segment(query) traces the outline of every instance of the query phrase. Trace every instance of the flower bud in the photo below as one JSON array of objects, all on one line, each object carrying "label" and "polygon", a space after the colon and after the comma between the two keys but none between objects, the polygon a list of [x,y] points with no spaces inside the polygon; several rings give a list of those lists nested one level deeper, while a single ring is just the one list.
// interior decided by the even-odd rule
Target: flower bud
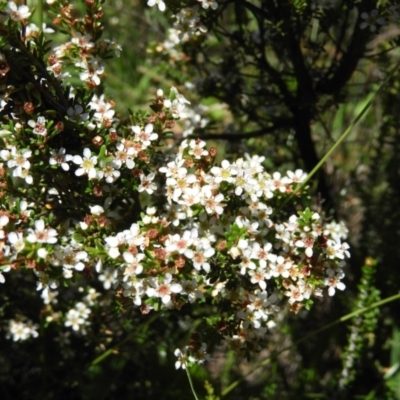
[{"label": "flower bud", "polygon": [[32,114],[33,113],[35,109],[33,103],[31,102],[25,102],[23,107],[25,112],[28,114]]},{"label": "flower bud", "polygon": [[93,138],[92,137],[92,142],[96,147],[100,147],[104,142],[104,138],[98,135]]}]

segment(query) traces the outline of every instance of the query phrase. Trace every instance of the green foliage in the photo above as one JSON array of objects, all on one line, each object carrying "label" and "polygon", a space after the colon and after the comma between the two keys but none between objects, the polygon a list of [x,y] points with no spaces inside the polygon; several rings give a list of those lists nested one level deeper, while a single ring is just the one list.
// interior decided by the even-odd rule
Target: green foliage
[{"label": "green foliage", "polygon": [[[349,327],[349,333],[347,341],[347,345],[343,353],[343,368],[341,373],[341,377],[339,381],[339,387],[341,391],[346,391],[353,381],[363,362],[362,358],[373,346],[376,339],[375,334],[380,310],[375,308],[353,319],[352,323]],[[361,271],[362,273],[361,280],[357,287],[358,293],[357,297],[352,308],[355,310],[367,307],[380,300],[380,292],[374,285],[376,271],[377,261],[370,258],[367,258]]]}]

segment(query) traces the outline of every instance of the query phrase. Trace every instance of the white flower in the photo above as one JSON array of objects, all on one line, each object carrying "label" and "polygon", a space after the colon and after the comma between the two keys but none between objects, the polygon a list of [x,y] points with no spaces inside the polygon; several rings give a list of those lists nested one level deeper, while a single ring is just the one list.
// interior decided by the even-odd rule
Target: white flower
[{"label": "white flower", "polygon": [[70,107],[67,111],[67,115],[69,116],[69,119],[78,123],[83,122],[89,119],[89,114],[87,113],[83,113],[84,110],[83,109],[81,105],[78,104],[73,107],[75,108]]},{"label": "white flower", "polygon": [[198,14],[198,7],[197,6],[190,8],[183,8],[174,16],[176,20],[175,19],[174,28],[179,32],[178,36],[180,41],[188,41],[191,37],[200,35],[203,33],[207,32],[207,29],[201,22],[200,16]]},{"label": "white flower", "polygon": [[132,224],[129,230],[125,231],[124,232],[124,236],[126,243],[130,246],[134,245],[139,247],[143,245],[144,241],[144,239],[143,235],[140,230],[140,228],[138,224]]},{"label": "white flower", "polygon": [[117,282],[116,277],[117,279],[117,271],[110,268],[106,269],[105,269],[102,274],[99,275],[99,280],[103,282],[103,285],[104,289],[109,290],[113,284]]},{"label": "white flower", "polygon": [[23,239],[23,233],[19,232],[10,232],[8,235],[8,240],[14,249],[17,253],[23,250],[25,246],[25,243]]},{"label": "white flower", "polygon": [[71,42],[79,47],[87,50],[92,48],[96,45],[91,41],[91,35],[88,34],[84,35],[80,34],[82,33],[77,32],[75,35],[75,37],[71,39]]},{"label": "white flower", "polygon": [[[192,245],[195,238],[197,238],[197,233],[194,229],[194,231],[185,231],[181,237],[179,234],[172,235],[167,239],[165,243],[165,247],[166,251],[171,253],[176,252],[180,254],[186,254],[188,248]],[[188,253],[191,254],[193,253]]]},{"label": "white flower", "polygon": [[83,271],[85,267],[84,262],[88,262],[88,255],[86,251],[80,251],[76,252],[72,247],[67,247],[62,249],[57,252],[61,259],[61,263],[65,269],[74,269],[78,271]]},{"label": "white flower", "polygon": [[206,343],[202,343],[200,347],[200,348],[195,351],[193,351],[191,355],[189,357],[189,361],[191,362],[195,362],[199,364],[205,363],[203,362],[205,361],[209,361],[211,357],[210,356],[206,351],[207,347]]},{"label": "white flower", "polygon": [[253,258],[257,259],[259,263],[261,268],[266,268],[267,264],[267,260],[269,260],[271,255],[272,255],[270,252],[272,248],[272,243],[264,243],[262,246],[257,242],[253,244],[253,251],[252,258]]},{"label": "white flower", "polygon": [[206,248],[205,249],[200,246],[198,246],[194,252],[193,250],[191,257],[188,257],[192,260],[193,264],[193,267],[198,270],[203,269],[206,273],[210,272],[211,266],[210,268],[210,264],[208,261],[209,258],[213,256],[215,252],[214,248],[210,247]]},{"label": "white flower", "polygon": [[282,256],[278,256],[276,259],[275,263],[271,263],[270,267],[272,271],[271,272],[274,277],[282,276],[284,278],[289,278],[290,274],[289,271],[292,266],[292,262],[289,260],[285,260]]},{"label": "white flower", "polygon": [[204,296],[202,291],[198,289],[198,284],[195,278],[190,279],[192,280],[186,280],[182,281],[182,294],[187,295],[189,302],[192,303],[196,301],[196,300],[204,297]]},{"label": "white flower", "polygon": [[190,104],[190,100],[189,102],[181,93],[180,94],[176,88],[172,86],[170,90],[173,94],[175,98],[179,103],[184,105],[185,104]]},{"label": "white flower", "polygon": [[343,240],[347,238],[348,233],[348,229],[347,228],[343,222],[338,223],[334,221],[332,221],[324,226],[323,234],[327,236],[331,236],[336,242],[340,242],[343,238]]},{"label": "white flower", "polygon": [[165,174],[167,178],[172,177],[176,178],[179,177],[183,177],[187,175],[187,169],[183,166],[185,161],[184,159],[177,159],[175,160],[170,162],[165,166],[160,168],[159,171]]},{"label": "white flower", "polygon": [[33,128],[33,133],[39,135],[44,136],[47,134],[46,121],[45,117],[39,116],[36,123],[34,120],[30,120],[28,121],[28,125]]},{"label": "white flower", "polygon": [[304,181],[307,176],[307,174],[300,169],[298,169],[294,172],[290,171],[287,171],[287,175],[292,183],[300,183]]},{"label": "white flower", "polygon": [[254,285],[258,283],[260,287],[262,290],[266,290],[267,285],[265,281],[267,279],[270,277],[263,268],[258,268],[255,270],[249,270],[248,273],[250,277],[251,275],[251,281]]},{"label": "white flower", "polygon": [[223,194],[220,193],[215,196],[211,192],[206,192],[204,198],[204,204],[206,211],[208,214],[212,214],[216,213],[220,215],[223,214],[223,207],[226,205],[221,202],[225,199],[224,198]]},{"label": "white flower", "polygon": [[370,32],[375,32],[378,28],[379,30],[379,25],[384,25],[386,21],[385,22],[385,18],[381,17],[378,16],[379,12],[375,9],[370,12],[371,13],[363,12],[360,17],[364,20],[360,25],[360,29],[364,29],[369,26]]},{"label": "white flower", "polygon": [[0,228],[2,228],[8,224],[9,222],[9,217],[6,215],[0,215]]},{"label": "white flower", "polygon": [[135,140],[142,143],[144,145],[143,146],[147,147],[151,145],[151,141],[158,139],[158,135],[157,133],[153,133],[153,125],[151,124],[147,124],[143,130],[138,126],[132,126],[131,128],[132,130],[135,134]]},{"label": "white flower", "polygon": [[199,140],[191,140],[189,146],[190,147],[189,154],[194,156],[194,158],[199,159],[203,156],[207,156],[208,155],[208,151],[204,149],[206,142]]},{"label": "white flower", "polygon": [[289,290],[285,292],[285,295],[289,297],[289,303],[292,304],[296,302],[301,302],[304,298],[303,294],[304,292],[304,282],[300,281],[299,280],[298,285],[290,285]]},{"label": "white flower", "polygon": [[335,293],[335,289],[339,289],[339,290],[343,291],[346,287],[344,283],[339,280],[344,276],[343,272],[340,272],[337,274],[329,277],[324,280],[324,284],[329,287],[328,292],[329,296],[333,296]]},{"label": "white flower", "polygon": [[174,355],[179,359],[175,362],[175,367],[176,369],[183,368],[181,369],[186,369],[187,362],[186,359],[186,351],[185,353],[180,350],[181,349],[177,349],[174,351]]},{"label": "white flower", "polygon": [[38,277],[37,288],[38,291],[43,289],[47,287],[54,289],[58,287],[58,281],[57,281],[52,278],[46,273],[44,271],[40,271],[34,270],[34,272],[37,276]]},{"label": "white flower", "polygon": [[210,9],[216,10],[218,7],[218,3],[214,0],[196,0],[200,2],[201,2],[202,7],[205,9],[212,8]]},{"label": "white flower", "polygon": [[123,252],[123,257],[126,263],[126,266],[124,271],[124,275],[137,275],[143,272],[143,266],[139,263],[145,258],[144,254],[140,253],[135,256],[132,253],[128,252]]},{"label": "white flower", "polygon": [[26,340],[30,337],[34,337],[34,338],[38,337],[38,325],[32,323],[32,321],[28,320],[25,322],[14,320],[10,320],[8,328],[8,337],[12,337],[13,341],[22,341]]},{"label": "white flower", "polygon": [[[194,174],[185,175],[187,174],[175,178],[171,177],[167,178],[166,183],[168,190],[167,194],[169,203],[171,197],[176,202],[178,202],[180,197],[189,188],[191,184],[195,183],[198,180]],[[180,171],[183,173],[183,170]],[[186,169],[185,172],[186,173]]]},{"label": "white flower", "polygon": [[[27,37],[33,34],[33,33],[37,33],[40,31],[39,27],[35,24],[34,23],[30,23],[30,24],[26,26],[26,35]],[[51,28],[47,27],[45,23],[43,23],[42,26],[42,31],[45,33],[54,33],[55,31]]]},{"label": "white flower", "polygon": [[119,177],[120,175],[120,171],[118,171],[119,165],[118,163],[114,163],[113,161],[109,162],[107,162],[103,160],[100,161],[100,166],[101,170],[97,171],[97,179],[101,179],[104,178],[107,183],[112,183],[116,181]]},{"label": "white flower", "polygon": [[169,273],[165,273],[164,279],[162,283],[155,281],[153,283],[154,287],[149,287],[146,292],[147,296],[152,297],[156,297],[160,298],[165,305],[171,301],[171,293],[178,293],[182,291],[182,286],[178,283],[172,282],[172,275]]},{"label": "white flower", "polygon": [[105,240],[108,246],[108,254],[111,258],[115,259],[116,258],[120,255],[120,250],[119,252],[118,246],[121,244],[120,241],[119,237],[115,236],[113,237],[106,237]]},{"label": "white flower", "polygon": [[336,259],[334,258],[344,259],[344,255],[341,249],[341,245],[340,242],[336,242],[335,240],[327,240],[326,245],[325,252],[329,260],[330,259]]},{"label": "white flower", "polygon": [[116,165],[121,166],[123,162],[124,163],[125,163],[127,168],[129,169],[133,169],[135,165],[135,162],[133,158],[136,153],[135,149],[132,147],[128,147],[126,148],[123,143],[119,143],[116,145],[117,151],[114,157],[115,157],[113,161]]},{"label": "white flower", "polygon": [[1,150],[0,155],[3,159],[4,160],[8,160],[6,165],[10,168],[15,168],[15,167],[19,168],[28,169],[30,168],[30,163],[27,159],[31,157],[32,151],[30,150],[23,150],[21,154],[17,150],[15,146],[14,145],[11,149],[11,153],[9,150]]},{"label": "white flower", "polygon": [[165,11],[166,7],[166,6],[163,0],[148,0],[147,5],[150,7],[152,7],[157,4],[160,11],[163,12]]},{"label": "white flower", "polygon": [[[109,109],[103,109],[103,111],[100,107],[98,111],[94,114],[93,118],[97,120],[102,124],[107,127],[111,125],[113,121],[117,120],[114,118],[115,110]],[[107,106],[111,107],[111,105],[109,106],[107,102]]]},{"label": "white flower", "polygon": [[298,240],[295,242],[295,246],[301,248],[305,248],[305,253],[308,258],[312,257],[313,253],[314,240],[313,237],[309,236],[304,236],[302,239]]},{"label": "white flower", "polygon": [[138,191],[141,192],[145,191],[149,194],[151,194],[157,189],[157,185],[153,182],[155,175],[154,173],[151,173],[148,175],[141,174],[140,177],[141,182],[138,188]]},{"label": "white flower", "polygon": [[58,302],[57,297],[59,293],[58,291],[51,291],[49,287],[43,289],[41,296],[43,300],[44,304],[51,304],[51,303],[55,304]]},{"label": "white flower", "polygon": [[84,326],[86,321],[85,320],[82,316],[78,310],[72,309],[68,311],[64,325],[67,327],[72,327],[73,331],[78,331]]},{"label": "white flower", "polygon": [[84,298],[84,302],[89,306],[94,306],[96,303],[96,299],[102,295],[93,288],[90,288],[87,295]]},{"label": "white flower", "polygon": [[[11,131],[4,129],[0,129],[0,137],[3,136],[11,135],[12,133]],[[4,61],[5,59],[4,57],[4,60],[1,54],[0,55],[0,61]],[[5,103],[3,104],[2,102],[1,107],[4,108],[2,107],[6,104]]]},{"label": "white flower", "polygon": [[80,79],[85,82],[87,81],[92,82],[97,86],[102,82],[98,76],[104,74],[104,66],[102,62],[94,58],[90,58],[89,60],[78,62],[75,64],[76,66],[84,69],[84,71],[80,73]]},{"label": "white flower", "polygon": [[260,310],[251,309],[247,308],[249,309],[237,311],[237,317],[244,320],[243,326],[246,328],[253,327],[258,330],[261,326],[261,321],[259,321],[266,318],[265,314]]},{"label": "white flower", "polygon": [[172,117],[177,119],[180,118],[184,118],[185,116],[184,111],[186,107],[176,99],[175,99],[171,102],[168,100],[165,101],[164,105],[165,107],[170,109],[172,116]]},{"label": "white flower", "polygon": [[241,268],[240,274],[245,275],[246,273],[246,269],[248,268],[254,270],[256,269],[256,265],[252,259],[251,260],[252,254],[252,250],[251,248],[247,248],[242,250],[242,260],[239,265]]},{"label": "white flower", "polygon": [[132,297],[133,299],[133,303],[138,306],[142,305],[142,301],[141,297],[144,293],[143,288],[142,281],[137,279],[135,274],[131,275],[126,275],[124,278],[123,289],[124,287],[123,295],[126,297]]},{"label": "white flower", "polygon": [[288,184],[291,183],[290,179],[287,177],[282,177],[280,173],[278,172],[274,172],[273,175],[273,179],[271,182],[270,188],[272,191],[277,190],[278,190],[283,193],[286,191],[287,187]]},{"label": "white flower", "polygon": [[27,184],[32,184],[33,182],[33,178],[30,174],[29,170],[20,168],[21,167],[16,167],[13,172],[13,176],[19,177],[23,179],[24,179]]},{"label": "white flower", "polygon": [[84,158],[76,154],[73,158],[73,162],[78,165],[80,165],[80,169],[79,167],[75,172],[76,176],[80,176],[87,173],[89,180],[97,178],[96,177],[97,173],[95,167],[97,163],[97,158],[96,156],[92,156],[91,152],[89,148],[85,148],[83,151]]},{"label": "white flower", "polygon": [[96,206],[90,206],[90,211],[92,215],[98,216],[104,213],[104,208],[98,205],[94,205]]},{"label": "white flower", "polygon": [[34,222],[35,228],[35,230],[30,229],[30,232],[27,237],[27,240],[32,243],[48,243],[53,244],[57,242],[57,237],[56,237],[58,234],[56,230],[51,228],[45,228],[45,222],[42,220],[37,220]]},{"label": "white flower", "polygon": [[151,217],[155,216],[155,215],[157,211],[156,207],[147,207],[146,210],[146,214],[149,216],[153,216]]},{"label": "white flower", "polygon": [[235,179],[231,176],[237,174],[237,171],[233,164],[232,166],[227,160],[223,160],[221,164],[221,168],[219,167],[215,167],[211,168],[210,172],[216,177],[215,180],[217,183],[221,183],[222,181],[226,181],[232,183]]},{"label": "white flower", "polygon": [[18,7],[17,6],[13,1],[9,1],[5,10],[9,15],[12,20],[18,22],[28,18],[31,14],[30,10],[29,12],[29,7],[25,5],[22,5]]},{"label": "white flower", "polygon": [[82,317],[83,318],[86,320],[89,316],[91,312],[90,308],[84,303],[82,302],[78,302],[75,306],[75,308],[79,313]]},{"label": "white flower", "polygon": [[37,254],[39,258],[46,259],[49,253],[48,252],[46,248],[41,248],[37,249]]},{"label": "white flower", "polygon": [[49,160],[49,164],[52,165],[60,165],[61,167],[64,171],[68,171],[70,167],[68,163],[68,162],[73,160],[73,156],[68,154],[64,154],[66,153],[66,149],[64,148],[60,148],[58,152],[52,151],[50,152],[51,156]]}]

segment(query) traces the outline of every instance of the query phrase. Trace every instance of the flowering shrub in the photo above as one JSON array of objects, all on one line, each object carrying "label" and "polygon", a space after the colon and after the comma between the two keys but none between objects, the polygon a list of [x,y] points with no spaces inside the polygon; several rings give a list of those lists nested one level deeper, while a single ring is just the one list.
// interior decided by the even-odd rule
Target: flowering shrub
[{"label": "flowering shrub", "polygon": [[[44,304],[41,314],[30,319],[19,311],[2,323],[6,336],[15,341],[38,337],[38,319],[44,320],[46,327],[54,326],[77,335],[88,335],[95,312],[99,315],[110,307],[110,299],[117,298],[124,307],[136,306],[143,314],[184,309],[188,303],[194,308],[212,310],[200,324],[187,347],[176,351],[178,367],[185,367],[188,362],[202,362],[210,357],[209,348],[224,341],[239,354],[246,356],[261,349],[268,329],[274,327],[274,319],[287,300],[290,310],[296,313],[303,307],[309,308],[315,299],[345,288],[342,281],[344,261],[349,256],[345,226],[332,221],[327,223],[319,213],[311,211],[304,182],[307,175],[300,169],[283,173],[264,170],[264,157],[246,155],[238,159],[217,161],[217,150],[200,139],[185,138],[178,146],[174,146],[174,127],[182,121],[190,131],[189,102],[174,86],[166,97],[160,89],[147,112],[132,112],[124,119],[118,118],[114,110],[115,104],[103,94],[104,60],[120,53],[121,49],[115,42],[102,38],[101,1],[85,1],[86,15],[78,19],[67,2],[48,1],[57,28],[70,36],[62,45],[54,46],[43,30],[27,28],[32,13],[26,5],[18,6],[13,2],[1,3],[4,19],[1,31],[0,71],[2,79],[1,124],[0,212],[1,280],[5,286],[26,276],[36,276],[36,289]],[[179,13],[175,21],[189,27],[185,35],[203,31],[196,16],[187,23]],[[201,0],[201,8],[217,10],[218,2]],[[165,10],[165,2],[149,0],[149,4]]]}]

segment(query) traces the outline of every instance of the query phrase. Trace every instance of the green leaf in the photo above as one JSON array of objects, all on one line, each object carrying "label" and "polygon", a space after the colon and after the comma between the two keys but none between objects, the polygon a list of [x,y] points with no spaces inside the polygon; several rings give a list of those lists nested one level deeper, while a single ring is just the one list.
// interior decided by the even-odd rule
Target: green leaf
[{"label": "green leaf", "polygon": [[102,145],[100,149],[100,151],[98,155],[98,158],[101,160],[103,160],[105,156],[106,150],[106,146],[104,145]]}]

